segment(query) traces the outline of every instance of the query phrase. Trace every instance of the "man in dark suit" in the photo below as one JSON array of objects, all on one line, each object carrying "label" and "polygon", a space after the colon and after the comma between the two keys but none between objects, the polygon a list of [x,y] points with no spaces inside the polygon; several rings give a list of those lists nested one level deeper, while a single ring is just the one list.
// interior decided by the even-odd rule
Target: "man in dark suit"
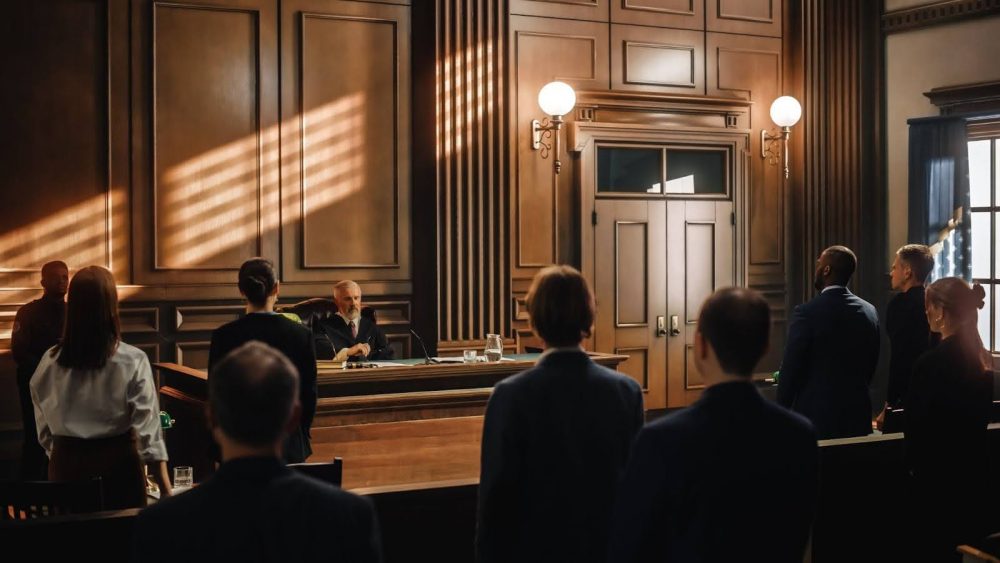
[{"label": "man in dark suit", "polygon": [[15,316],[11,340],[12,355],[17,365],[17,380],[22,416],[23,439],[21,461],[18,475],[20,480],[46,480],[48,459],[38,440],[34,410],[30,390],[30,381],[44,353],[59,342],[62,336],[66,313],[65,296],[67,292],[69,276],[67,265],[59,260],[44,264],[41,271],[41,285],[44,290],[43,296],[26,304],[18,310]]},{"label": "man in dark suit", "polygon": [[909,244],[898,249],[891,270],[891,281],[892,289],[899,292],[888,303],[885,322],[890,342],[889,376],[885,408],[902,408],[915,361],[937,341],[930,331],[925,310],[925,286],[927,277],[934,268],[934,260],[927,245]]},{"label": "man in dark suit", "polygon": [[592,362],[579,343],[591,333],[594,319],[594,298],[582,274],[568,266],[551,266],[538,273],[527,296],[531,326],[547,347],[536,367],[497,383],[487,407],[483,430],[478,512],[477,553],[480,562],[498,562],[603,561],[616,485],[625,466],[632,442],[643,422],[642,392],[636,381]]},{"label": "man in dark suit", "polygon": [[684,562],[730,561],[772,563],[801,563],[816,506],[818,489],[818,450],[815,434],[808,420],[764,399],[750,380],[754,367],[767,349],[770,320],[769,307],[761,295],[744,287],[719,290],[702,305],[694,341],[694,362],[707,387],[694,405],[650,423],[640,432],[622,482],[615,509],[608,561],[614,563],[657,561]]},{"label": "man in dark suit", "polygon": [[784,357],[780,371],[777,397],[779,403],[807,417],[813,424],[820,439],[839,438],[871,434],[872,413],[869,386],[878,361],[880,341],[877,312],[871,304],[852,294],[846,287],[856,268],[857,261],[853,252],[844,246],[832,246],[823,251],[817,262],[814,285],[821,293],[810,301],[795,308],[787,339]]},{"label": "man in dark suit", "polygon": [[192,561],[238,561],[242,562],[309,561],[380,562],[381,552],[377,523],[371,502],[285,467],[280,458],[284,434],[299,425],[298,379],[295,367],[278,351],[260,342],[251,342],[233,351],[218,363],[209,381],[209,413],[213,435],[222,448],[223,463],[213,476],[193,489],[159,501],[140,513],[135,526],[132,560],[138,563]]},{"label": "man in dark suit", "polygon": [[385,333],[375,324],[374,316],[363,314],[371,310],[362,306],[362,294],[360,286],[352,280],[344,280],[334,285],[333,298],[339,312],[327,318],[318,320],[314,324],[317,358],[322,359],[332,359],[358,361],[367,360],[389,360],[393,358],[393,349],[389,346]]}]

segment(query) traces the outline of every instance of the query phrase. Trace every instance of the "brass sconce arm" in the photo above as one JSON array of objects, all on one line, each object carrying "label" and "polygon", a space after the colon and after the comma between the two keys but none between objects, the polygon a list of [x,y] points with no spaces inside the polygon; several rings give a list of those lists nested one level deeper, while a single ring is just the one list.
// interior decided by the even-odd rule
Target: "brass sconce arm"
[{"label": "brass sconce arm", "polygon": [[784,176],[787,180],[789,173],[787,142],[790,135],[791,127],[781,127],[781,132],[778,134],[772,134],[765,130],[761,130],[761,158],[766,160],[770,165],[776,165],[778,161],[779,157],[783,157],[784,171]]},{"label": "brass sconce arm", "polygon": [[[543,159],[548,158],[550,152],[554,152],[554,169],[556,174],[559,174],[561,170],[560,151],[560,141],[558,133],[564,121],[561,116],[555,115],[550,118],[545,118],[541,121],[537,120],[532,120],[532,149],[540,151],[540,154]],[[551,142],[545,142],[545,139],[551,139]]]}]

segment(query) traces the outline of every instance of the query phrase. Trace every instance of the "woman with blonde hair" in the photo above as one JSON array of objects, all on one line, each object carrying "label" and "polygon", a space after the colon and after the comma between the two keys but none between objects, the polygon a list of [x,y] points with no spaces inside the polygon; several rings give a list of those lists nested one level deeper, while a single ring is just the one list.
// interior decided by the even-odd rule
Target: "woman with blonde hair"
[{"label": "woman with blonde hair", "polygon": [[147,356],[141,350],[121,341],[116,284],[111,272],[99,266],[89,266],[77,272],[69,283],[65,325],[62,341],[45,353],[30,382],[39,441],[50,460],[48,474],[50,480],[70,481],[102,477],[105,509],[113,509],[145,506],[145,482],[142,462],[152,465],[152,473],[164,494],[171,494],[167,473],[167,452],[160,425],[157,391]]},{"label": "woman with blonde hair", "polygon": [[912,477],[914,512],[920,529],[911,537],[920,538],[927,544],[918,548],[921,554],[939,554],[935,561],[957,560],[955,545],[979,539],[985,532],[981,506],[984,492],[989,485],[987,472],[989,463],[987,430],[992,402],[992,386],[991,355],[985,350],[978,332],[978,310],[983,308],[986,293],[979,283],[972,286],[960,278],[948,277],[936,281],[927,288],[925,298],[926,312],[930,330],[941,335],[941,343],[923,354],[914,365],[912,377],[904,402],[906,459]]}]

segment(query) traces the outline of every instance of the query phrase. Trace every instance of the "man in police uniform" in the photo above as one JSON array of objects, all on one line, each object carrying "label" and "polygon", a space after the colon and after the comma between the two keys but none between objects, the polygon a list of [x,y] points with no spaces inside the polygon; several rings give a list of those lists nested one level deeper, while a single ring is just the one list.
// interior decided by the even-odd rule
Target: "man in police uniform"
[{"label": "man in police uniform", "polygon": [[29,384],[32,376],[44,353],[61,339],[64,325],[66,309],[65,300],[69,279],[68,267],[62,260],[45,263],[41,271],[41,284],[44,289],[43,296],[21,307],[16,314],[13,329],[11,345],[14,359],[17,365],[17,381],[22,414],[23,440],[19,479],[24,480],[47,480],[47,457],[38,442],[34,413]]}]

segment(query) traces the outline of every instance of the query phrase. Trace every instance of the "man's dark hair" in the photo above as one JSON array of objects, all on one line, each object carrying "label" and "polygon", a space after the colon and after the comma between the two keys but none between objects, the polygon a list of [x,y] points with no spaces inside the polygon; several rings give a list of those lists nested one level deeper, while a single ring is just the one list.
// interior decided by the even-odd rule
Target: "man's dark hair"
[{"label": "man's dark hair", "polygon": [[934,258],[928,246],[920,244],[908,244],[901,247],[896,253],[901,261],[908,265],[917,281],[924,283],[934,267]]},{"label": "man's dark hair", "polygon": [[68,267],[65,262],[57,260],[55,261],[51,261],[44,264],[41,269],[41,274],[43,277],[53,272],[53,270],[59,269],[63,269],[68,270]]},{"label": "man's dark hair", "polygon": [[698,320],[698,329],[713,349],[722,369],[727,373],[749,377],[768,346],[770,325],[770,311],[767,303],[761,294],[751,289],[736,287],[731,287],[718,290],[703,303]]},{"label": "man's dark hair", "polygon": [[554,347],[578,345],[583,339],[590,336],[595,316],[595,308],[594,297],[586,281],[578,270],[569,266],[561,265],[544,268],[535,276],[527,296],[527,305],[531,324],[537,335],[549,345]]},{"label": "man's dark hair", "polygon": [[852,250],[844,246],[837,245],[828,248],[823,252],[828,255],[828,261],[831,271],[831,284],[838,285],[846,286],[849,282],[857,266],[857,259]]},{"label": "man's dark hair", "polygon": [[241,265],[238,276],[238,285],[240,290],[251,304],[258,306],[263,306],[276,285],[277,281],[272,262],[265,258],[250,258]]},{"label": "man's dark hair", "polygon": [[282,438],[298,394],[299,376],[295,366],[279,351],[258,341],[250,341],[226,355],[214,368],[209,377],[209,398],[213,420],[227,436],[240,443],[251,446],[263,446],[275,443]]}]

